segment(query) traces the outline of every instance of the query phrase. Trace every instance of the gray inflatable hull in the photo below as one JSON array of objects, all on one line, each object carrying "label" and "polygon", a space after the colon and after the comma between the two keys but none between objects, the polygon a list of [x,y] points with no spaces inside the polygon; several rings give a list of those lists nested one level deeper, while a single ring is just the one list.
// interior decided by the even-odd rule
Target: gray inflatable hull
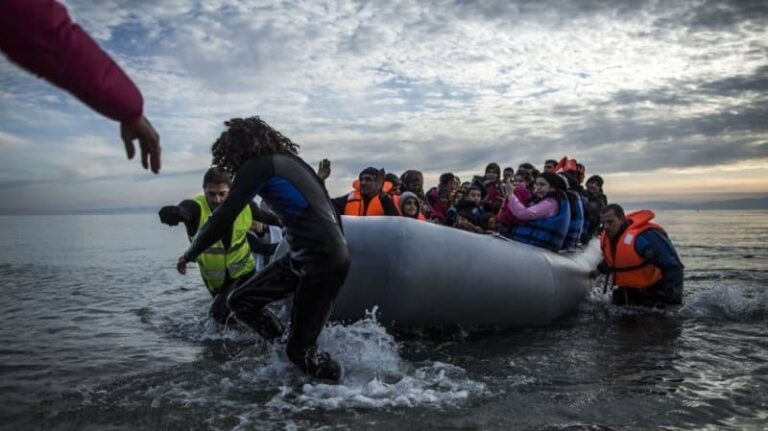
[{"label": "gray inflatable hull", "polygon": [[338,295],[331,320],[354,321],[364,317],[366,311],[376,307],[379,320],[382,324],[412,327],[426,327],[450,325],[491,325],[504,327],[545,324],[576,309],[592,286],[588,273],[597,266],[602,258],[596,239],[581,250],[559,254],[499,237],[481,235],[401,217],[343,217],[343,225],[350,252],[351,267],[347,278]]}]

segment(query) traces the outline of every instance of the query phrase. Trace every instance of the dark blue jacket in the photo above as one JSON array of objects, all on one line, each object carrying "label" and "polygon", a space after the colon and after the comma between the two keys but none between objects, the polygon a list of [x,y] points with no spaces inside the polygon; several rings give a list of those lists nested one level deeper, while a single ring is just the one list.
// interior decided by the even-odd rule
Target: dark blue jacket
[{"label": "dark blue jacket", "polygon": [[568,191],[567,193],[569,201],[570,211],[570,221],[566,237],[562,249],[570,249],[575,247],[580,241],[580,240],[584,226],[584,206],[580,195],[576,192],[572,191]]}]

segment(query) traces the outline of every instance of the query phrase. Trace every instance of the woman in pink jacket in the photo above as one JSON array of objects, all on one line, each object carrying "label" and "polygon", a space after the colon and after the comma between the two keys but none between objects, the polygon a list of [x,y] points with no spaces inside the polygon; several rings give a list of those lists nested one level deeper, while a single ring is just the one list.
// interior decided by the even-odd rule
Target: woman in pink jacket
[{"label": "woman in pink jacket", "polygon": [[71,20],[64,6],[53,0],[2,0],[0,4],[0,50],[11,60],[21,67],[68,91],[84,103],[106,117],[121,123],[121,138],[125,145],[127,157],[131,160],[135,154],[134,139],[139,141],[142,165],[157,174],[161,168],[159,136],[143,113],[143,99],[139,90],[121,68],[98,45],[86,32]]}]

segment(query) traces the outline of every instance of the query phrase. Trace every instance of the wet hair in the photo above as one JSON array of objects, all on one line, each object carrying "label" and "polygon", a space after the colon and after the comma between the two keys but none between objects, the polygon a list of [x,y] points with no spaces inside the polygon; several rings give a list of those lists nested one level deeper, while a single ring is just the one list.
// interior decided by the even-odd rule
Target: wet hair
[{"label": "wet hair", "polygon": [[501,170],[498,164],[494,162],[493,162],[486,165],[485,170],[486,174],[489,170],[495,172],[500,178],[501,174]]},{"label": "wet hair", "polygon": [[544,165],[551,164],[556,165],[559,163],[555,160],[551,159],[547,159],[546,161],[545,159]]},{"label": "wet hair", "polygon": [[232,182],[232,177],[228,172],[221,169],[217,167],[213,167],[208,169],[204,175],[203,182],[203,187],[210,184],[226,184],[230,187]]},{"label": "wet hair", "polygon": [[550,186],[556,190],[561,191],[566,191],[567,187],[565,180],[557,174],[550,172],[543,172],[537,176],[544,179]]},{"label": "wet hair", "polygon": [[224,123],[228,129],[224,131],[212,146],[213,165],[233,173],[246,161],[257,156],[276,154],[290,154],[297,155],[299,146],[263,121],[257,116],[246,118],[234,118]]},{"label": "wet hair", "polygon": [[510,172],[514,175],[515,171],[514,168],[510,167],[506,167],[503,169],[503,173]]},{"label": "wet hair", "polygon": [[605,214],[609,212],[613,212],[617,217],[621,218],[625,218],[625,214],[624,210],[620,205],[614,203],[610,204],[609,204],[601,210],[601,214]]}]

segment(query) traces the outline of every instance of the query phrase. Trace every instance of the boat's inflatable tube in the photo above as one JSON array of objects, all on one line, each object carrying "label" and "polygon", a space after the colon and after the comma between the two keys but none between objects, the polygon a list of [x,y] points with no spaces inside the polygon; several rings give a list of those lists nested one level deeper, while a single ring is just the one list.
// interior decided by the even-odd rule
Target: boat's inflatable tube
[{"label": "boat's inflatable tube", "polygon": [[477,325],[512,326],[545,324],[575,309],[592,286],[588,273],[597,266],[602,258],[598,242],[594,240],[580,250],[559,254],[499,237],[481,235],[401,217],[343,217],[343,229],[349,245],[351,264],[350,272],[338,295],[331,320],[351,321],[362,318],[366,311],[377,307],[379,321],[387,325],[422,327],[453,325]]}]

